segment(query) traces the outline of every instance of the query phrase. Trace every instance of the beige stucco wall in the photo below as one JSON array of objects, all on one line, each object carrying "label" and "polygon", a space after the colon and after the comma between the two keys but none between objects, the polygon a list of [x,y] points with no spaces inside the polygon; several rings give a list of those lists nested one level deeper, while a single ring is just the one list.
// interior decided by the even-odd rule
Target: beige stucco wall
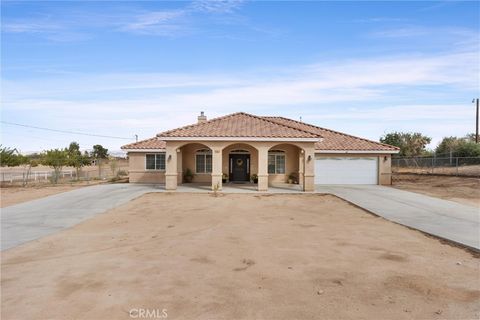
[{"label": "beige stucco wall", "polygon": [[383,156],[379,156],[379,184],[382,185],[391,185],[392,183],[392,176],[391,159],[391,155],[381,155]]},{"label": "beige stucco wall", "polygon": [[378,157],[378,185],[391,185],[391,155],[389,154],[367,153],[363,154],[347,153],[349,154],[327,153],[316,153],[315,156],[318,157],[370,157],[368,158],[374,157]]},{"label": "beige stucco wall", "polygon": [[129,182],[134,183],[165,183],[165,172],[156,170],[146,170],[145,168],[146,162],[145,158],[146,152],[128,152],[129,164]]}]

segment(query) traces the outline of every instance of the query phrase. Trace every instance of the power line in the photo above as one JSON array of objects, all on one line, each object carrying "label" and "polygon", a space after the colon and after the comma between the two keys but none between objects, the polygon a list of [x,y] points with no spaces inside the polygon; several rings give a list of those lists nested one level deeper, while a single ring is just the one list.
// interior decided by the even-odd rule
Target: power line
[{"label": "power line", "polygon": [[82,135],[96,137],[108,138],[112,139],[133,140],[133,137],[131,138],[122,137],[114,136],[103,135],[86,133],[74,131],[64,130],[62,130],[47,128],[35,126],[16,123],[4,121],[0,121],[0,122],[4,124],[17,126],[42,130],[61,133],[73,134],[78,135]]}]

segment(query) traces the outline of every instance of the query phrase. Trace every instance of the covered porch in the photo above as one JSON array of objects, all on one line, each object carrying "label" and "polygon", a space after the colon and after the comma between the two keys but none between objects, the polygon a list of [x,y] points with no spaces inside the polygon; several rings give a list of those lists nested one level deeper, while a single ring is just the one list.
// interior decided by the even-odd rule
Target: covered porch
[{"label": "covered porch", "polygon": [[314,142],[284,141],[224,141],[210,141],[205,139],[192,141],[166,141],[166,161],[165,184],[166,190],[175,190],[179,187],[200,190],[206,189],[219,191],[225,189],[249,192],[254,191],[268,191],[273,188],[287,192],[314,191]]}]

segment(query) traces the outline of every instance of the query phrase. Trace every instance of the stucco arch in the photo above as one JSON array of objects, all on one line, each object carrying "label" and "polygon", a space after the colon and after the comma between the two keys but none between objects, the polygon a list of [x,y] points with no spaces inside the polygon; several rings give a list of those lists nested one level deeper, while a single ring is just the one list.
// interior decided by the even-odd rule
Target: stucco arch
[{"label": "stucco arch", "polygon": [[296,178],[293,179],[295,183],[303,183],[303,158],[304,150],[300,147],[294,143],[289,143],[285,142],[283,143],[279,143],[271,146],[268,150],[269,159],[276,156],[284,156],[285,169],[283,173],[275,172],[275,173],[270,171],[267,165],[268,175],[268,179],[269,185],[272,185],[280,183],[284,183],[288,181],[290,175],[292,175]]},{"label": "stucco arch", "polygon": [[212,148],[208,144],[199,142],[187,142],[177,148],[177,161],[178,183],[186,183],[184,177],[188,169],[193,173],[193,178],[192,182],[199,183],[211,183],[212,181],[211,170],[207,172],[197,172],[197,168],[196,164],[197,158],[197,154],[200,155],[206,153],[200,151],[208,150],[212,154]]}]

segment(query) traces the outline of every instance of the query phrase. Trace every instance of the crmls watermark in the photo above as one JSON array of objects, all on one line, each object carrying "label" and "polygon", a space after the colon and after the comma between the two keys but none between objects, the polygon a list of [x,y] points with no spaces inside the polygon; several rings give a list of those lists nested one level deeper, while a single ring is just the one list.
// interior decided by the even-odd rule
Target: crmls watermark
[{"label": "crmls watermark", "polygon": [[131,318],[140,319],[164,319],[168,318],[167,309],[158,309],[138,308],[133,308],[129,310],[129,315]]}]

